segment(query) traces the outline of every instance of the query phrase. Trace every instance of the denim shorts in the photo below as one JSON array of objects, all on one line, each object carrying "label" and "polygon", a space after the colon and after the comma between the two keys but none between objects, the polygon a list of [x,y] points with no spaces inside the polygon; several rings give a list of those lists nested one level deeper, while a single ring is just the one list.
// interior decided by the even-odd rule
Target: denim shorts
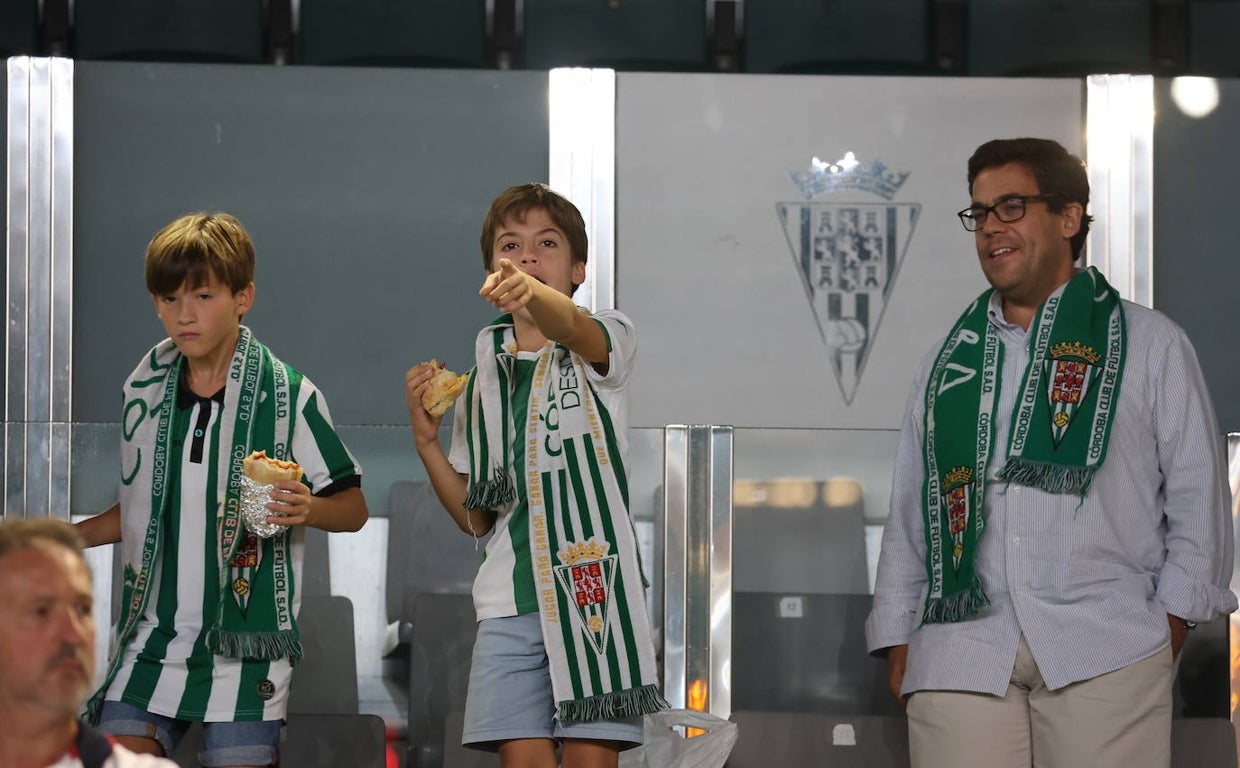
[{"label": "denim shorts", "polygon": [[497,751],[501,742],[526,738],[616,740],[622,750],[639,745],[643,739],[641,717],[564,725],[556,719],[548,659],[545,652],[539,614],[535,612],[518,616],[489,619],[480,622],[472,659],[465,710],[462,742],[465,746],[486,751]]},{"label": "denim shorts", "polygon": [[[204,750],[197,756],[202,766],[270,766],[277,761],[282,721],[271,721],[209,722],[203,724]],[[170,755],[187,732],[192,721],[180,720],[152,713],[123,702],[105,700],[100,717],[99,728],[106,733],[116,736],[133,736],[154,739],[161,745],[166,755]]]}]

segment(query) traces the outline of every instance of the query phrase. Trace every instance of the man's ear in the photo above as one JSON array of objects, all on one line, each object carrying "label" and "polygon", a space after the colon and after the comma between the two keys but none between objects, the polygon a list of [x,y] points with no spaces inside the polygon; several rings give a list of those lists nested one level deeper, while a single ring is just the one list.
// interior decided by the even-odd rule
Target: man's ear
[{"label": "man's ear", "polygon": [[1066,204],[1060,212],[1062,219],[1062,234],[1065,239],[1071,239],[1080,231],[1082,218],[1084,214],[1084,208],[1080,203],[1074,202]]}]

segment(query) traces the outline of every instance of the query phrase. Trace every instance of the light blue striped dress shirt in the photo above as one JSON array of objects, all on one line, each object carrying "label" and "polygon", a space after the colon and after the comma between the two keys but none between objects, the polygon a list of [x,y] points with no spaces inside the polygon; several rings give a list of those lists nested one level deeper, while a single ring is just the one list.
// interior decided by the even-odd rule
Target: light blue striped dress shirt
[{"label": "light blue striped dress shirt", "polygon": [[1047,685],[1054,689],[1118,669],[1154,654],[1170,641],[1167,612],[1192,621],[1209,621],[1237,609],[1236,596],[1228,589],[1233,565],[1233,537],[1222,439],[1195,353],[1183,331],[1161,313],[1124,301],[1128,339],[1125,368],[1107,455],[1084,500],[993,480],[1004,460],[1013,408],[1029,356],[1026,331],[1004,320],[997,294],[993,296],[988,313],[1004,345],[996,434],[985,500],[985,528],[978,552],[978,571],[991,605],[964,622],[919,625],[927,589],[922,507],[924,386],[938,346],[923,361],[910,397],[896,459],[890,515],[882,541],[873,608],[865,626],[869,651],[907,643],[911,646],[902,690],[964,690],[1004,695],[1013,670],[1019,638],[1023,634]]}]

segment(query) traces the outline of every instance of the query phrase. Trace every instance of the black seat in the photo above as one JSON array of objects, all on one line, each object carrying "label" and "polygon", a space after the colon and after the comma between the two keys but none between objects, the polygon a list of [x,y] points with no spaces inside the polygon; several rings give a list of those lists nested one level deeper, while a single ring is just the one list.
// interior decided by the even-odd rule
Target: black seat
[{"label": "black seat", "polygon": [[461,746],[464,715],[463,711],[448,712],[445,722],[445,742],[443,768],[499,768],[500,764],[498,754],[484,751],[471,749]]},{"label": "black seat", "polygon": [[407,613],[411,621],[409,694],[409,767],[414,768],[440,768],[444,765],[447,714],[464,709],[473,645],[478,633],[472,596],[459,594],[424,594],[409,598]]},{"label": "black seat", "polygon": [[305,655],[294,668],[288,706],[289,713],[336,714],[357,714],[359,705],[353,609],[351,601],[343,596],[320,595],[304,597],[298,616],[298,624]]},{"label": "black seat", "polygon": [[261,63],[266,61],[264,0],[76,0],[73,13],[74,47],[76,58],[85,59],[186,62]]},{"label": "black seat", "polygon": [[732,703],[736,710],[819,714],[842,716],[900,715],[901,709],[887,690],[885,662],[867,655],[863,628],[872,603],[870,594],[827,594],[771,592],[735,592],[733,596],[733,626]]},{"label": "black seat", "polygon": [[300,0],[300,59],[303,64],[475,68],[487,66],[486,38],[487,14],[484,0],[337,0]]},{"label": "black seat", "polygon": [[1171,759],[1171,768],[1231,768],[1237,765],[1237,735],[1234,725],[1226,717],[1202,717],[1198,718],[1176,718],[1172,720]]},{"label": "black seat", "polygon": [[[1055,0],[1007,0],[1003,2],[969,2],[967,28],[969,75],[1077,77],[1099,73],[1152,72],[1152,4],[1146,0],[1076,0],[1066,3]],[[1012,35],[1011,30],[1021,30],[1020,34]]]},{"label": "black seat", "polygon": [[0,6],[0,58],[22,55],[39,55],[39,0],[5,0]]},{"label": "black seat", "polygon": [[524,0],[522,21],[525,69],[542,69],[566,66],[606,67],[624,70],[702,71],[707,68],[708,54],[705,7],[701,0],[624,0],[620,2],[569,0]]},{"label": "black seat", "polygon": [[460,531],[438,500],[429,482],[399,481],[392,485],[389,494],[389,523],[386,600],[389,621],[400,620],[410,597],[428,593],[469,594],[481,560],[485,539],[477,541]]},{"label": "black seat", "polygon": [[891,74],[930,73],[930,4],[924,0],[841,0],[829,3],[818,0],[766,0],[744,5],[744,71],[755,73]]}]

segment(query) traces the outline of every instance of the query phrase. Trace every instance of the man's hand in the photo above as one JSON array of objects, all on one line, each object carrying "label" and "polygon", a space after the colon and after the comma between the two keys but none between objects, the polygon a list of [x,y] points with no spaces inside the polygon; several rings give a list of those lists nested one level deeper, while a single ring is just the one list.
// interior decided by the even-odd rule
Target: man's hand
[{"label": "man's hand", "polygon": [[541,284],[534,278],[521,271],[508,259],[500,259],[497,270],[487,275],[479,294],[495,307],[506,313],[515,312],[526,306],[533,297],[537,286]]},{"label": "man's hand", "polygon": [[906,667],[908,651],[908,644],[889,647],[887,651],[888,684],[889,690],[896,699],[902,708],[906,708],[907,704],[906,698],[901,695],[901,689]]},{"label": "man's hand", "polygon": [[1188,628],[1180,617],[1169,614],[1167,615],[1171,636],[1171,647],[1173,654],[1173,659],[1178,658],[1189,633]]}]

